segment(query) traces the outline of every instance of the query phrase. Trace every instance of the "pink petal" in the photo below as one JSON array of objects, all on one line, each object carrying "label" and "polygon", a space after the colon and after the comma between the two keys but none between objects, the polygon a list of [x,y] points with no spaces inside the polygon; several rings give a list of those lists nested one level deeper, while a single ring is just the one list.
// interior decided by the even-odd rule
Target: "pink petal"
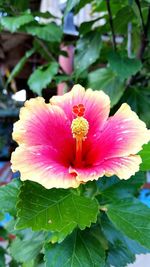
[{"label": "pink petal", "polygon": [[134,156],[116,158],[112,158],[107,160],[105,160],[100,164],[96,166],[87,167],[80,169],[75,168],[70,168],[70,173],[73,174],[77,174],[76,180],[77,179],[81,184],[81,182],[85,182],[89,181],[96,180],[104,175],[109,176],[116,175],[121,179],[127,179],[131,177],[131,176],[135,174],[135,172],[139,171],[139,166],[141,162],[141,160],[140,156],[136,155],[132,155]]},{"label": "pink petal", "polygon": [[67,93],[62,96],[55,96],[51,98],[50,102],[54,105],[56,105],[62,108],[67,116],[71,122],[75,117],[75,116],[72,111],[73,107],[80,104],[83,104],[85,108],[85,113],[84,117],[88,120],[89,124],[89,130],[88,137],[94,134],[97,130],[102,128],[106,121],[108,117],[110,109],[110,100],[108,96],[102,91],[92,91],[91,89],[85,90],[82,86],[78,85],[75,85],[70,92]]},{"label": "pink petal", "polygon": [[86,156],[85,157],[85,161],[89,164],[100,164],[100,162],[106,159],[117,157],[121,157],[128,156],[131,154],[135,154],[141,150],[143,144],[147,143],[150,139],[150,134],[146,127],[145,123],[141,121],[138,117],[135,112],[133,112],[127,104],[123,104],[114,116],[110,117],[104,128],[102,132],[97,132],[95,139],[87,141],[88,144],[86,145],[85,152]]},{"label": "pink petal", "polygon": [[17,141],[20,144],[24,144],[28,146],[36,146],[41,145],[46,146],[50,146],[57,150],[61,154],[65,154],[66,160],[71,161],[73,160],[74,142],[71,131],[70,127],[70,123],[62,109],[56,106],[52,106],[51,104],[45,104],[44,99],[40,97],[26,101],[25,106],[21,109],[20,116],[20,120],[14,124],[13,139]]},{"label": "pink petal", "polygon": [[42,185],[48,189],[55,187],[56,188],[67,188],[72,187],[74,188],[79,186],[80,182],[76,180],[76,174],[69,174],[68,170],[69,168],[67,164],[64,164],[63,158],[61,156],[56,150],[51,147],[35,146],[37,147],[27,147],[21,144],[12,154],[11,162],[13,167],[13,171],[19,170],[21,175],[21,180],[23,181],[28,180],[36,182]]}]

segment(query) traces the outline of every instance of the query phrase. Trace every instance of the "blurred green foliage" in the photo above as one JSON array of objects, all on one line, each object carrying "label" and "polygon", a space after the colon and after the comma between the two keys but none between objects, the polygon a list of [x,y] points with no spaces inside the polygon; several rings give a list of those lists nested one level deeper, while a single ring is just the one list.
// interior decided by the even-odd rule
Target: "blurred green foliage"
[{"label": "blurred green foliage", "polygon": [[[115,1],[103,0],[99,1],[93,0],[82,0],[67,1],[65,12],[60,26],[56,25],[54,16],[48,12],[43,13],[30,10],[30,1],[18,1],[8,0],[6,1],[0,0],[1,19],[0,20],[1,30],[7,30],[11,32],[22,32],[33,36],[33,41],[31,49],[24,56],[12,72],[9,78],[8,83],[21,71],[29,57],[34,53],[39,54],[43,59],[43,66],[37,66],[37,68],[28,81],[28,85],[33,92],[38,94],[42,94],[42,90],[48,86],[53,88],[59,81],[65,81],[70,87],[70,81],[78,83],[82,83],[83,86],[98,90],[102,89],[109,95],[112,101],[112,107],[125,101],[130,104],[132,109],[136,111],[142,120],[143,120],[150,126],[149,112],[150,106],[150,76],[149,72],[150,66],[150,0],[135,0]],[[87,3],[91,3],[91,21],[83,22],[78,29],[78,37],[67,37],[63,30],[64,17],[67,16],[68,12],[73,11],[76,15]],[[74,70],[72,75],[67,76],[60,66],[55,67],[58,62],[58,56],[64,53],[61,49],[61,42],[65,45],[73,45],[75,49],[74,64]],[[43,22],[42,17],[49,20]],[[46,76],[49,72],[49,77]]]},{"label": "blurred green foliage", "polygon": [[[42,13],[30,9],[30,1],[0,0],[0,9],[1,13],[0,24],[1,31],[7,30],[12,33],[19,32],[32,36],[32,42],[31,46],[12,71],[6,85],[21,72],[29,58],[36,54],[42,58],[43,65],[38,65],[29,78],[27,82],[31,90],[37,95],[42,95],[42,90],[47,87],[54,88],[60,82],[65,82],[69,89],[72,82],[79,83],[86,87],[90,86],[93,90],[104,90],[111,98],[112,114],[122,102],[127,102],[136,111],[140,118],[146,122],[147,126],[150,126],[150,6],[150,0],[79,0],[67,1],[65,12],[60,26],[56,25],[54,16],[48,12]],[[0,190],[1,207],[2,213],[9,212],[13,218],[5,230],[1,231],[0,235],[9,240],[6,250],[0,249],[0,265],[4,267],[4,254],[8,253],[13,257],[10,266],[35,267],[50,266],[58,267],[62,266],[71,267],[85,266],[90,267],[123,267],[135,260],[135,254],[146,253],[150,248],[150,209],[137,200],[140,188],[145,182],[145,172],[140,172],[126,181],[121,181],[115,177],[101,179],[96,183],[89,183],[85,186],[81,186],[78,190],[47,190],[38,185],[29,182],[20,187],[20,183],[15,181]],[[67,36],[64,32],[64,17],[72,10],[76,15],[87,3],[91,3],[91,21],[83,22],[78,29],[78,36]],[[73,65],[74,69],[72,75],[67,75],[58,62],[59,55],[67,56],[61,48],[62,43],[67,46],[73,44],[75,52]],[[140,170],[145,171],[150,170],[149,153],[149,145],[145,145],[141,155],[143,162]],[[48,221],[46,216],[52,214],[54,219],[58,219],[54,228],[50,220]],[[70,197],[77,209],[68,209],[68,201]],[[90,202],[92,206],[99,205],[99,215],[97,208],[90,210],[88,206]],[[16,235],[17,239],[11,240],[10,234]],[[46,22],[42,22],[41,18],[49,19]],[[37,232],[25,228],[29,226]],[[57,228],[57,224],[62,226],[61,230]],[[70,217],[73,227],[69,225]],[[55,206],[51,205],[55,198]],[[63,196],[67,194],[67,201]],[[91,228],[84,229],[91,224]],[[30,190],[24,190],[27,186]],[[28,195],[31,189],[30,198]],[[80,197],[82,201],[77,201]],[[97,216],[98,220],[94,223]]]}]

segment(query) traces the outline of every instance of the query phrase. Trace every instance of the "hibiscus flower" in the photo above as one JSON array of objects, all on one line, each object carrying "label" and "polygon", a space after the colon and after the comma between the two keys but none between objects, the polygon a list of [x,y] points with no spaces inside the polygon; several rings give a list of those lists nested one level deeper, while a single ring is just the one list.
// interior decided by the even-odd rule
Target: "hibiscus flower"
[{"label": "hibiscus flower", "polygon": [[75,85],[71,91],[61,96],[55,96],[50,99],[50,103],[47,105],[42,97],[31,99],[25,102],[25,107],[21,108],[20,113],[20,120],[14,124],[13,138],[19,145],[12,154],[12,167],[13,171],[20,171],[22,181],[29,180],[39,183],[48,189],[53,187],[60,188],[78,187],[81,183],[85,183],[91,180],[96,180],[104,175],[109,176],[116,175],[121,179],[127,179],[138,171],[141,160],[140,156],[136,154],[142,149],[142,145],[146,143],[150,140],[150,134],[145,125],[131,109],[128,104],[124,103],[114,115],[109,118],[110,106],[110,98],[102,91],[92,91],[91,89],[85,90],[81,85]]}]

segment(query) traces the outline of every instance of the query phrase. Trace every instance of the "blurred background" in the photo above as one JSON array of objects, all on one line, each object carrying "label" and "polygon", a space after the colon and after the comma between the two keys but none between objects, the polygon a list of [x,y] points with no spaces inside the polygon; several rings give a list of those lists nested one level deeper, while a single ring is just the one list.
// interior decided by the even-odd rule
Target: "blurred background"
[{"label": "blurred background", "polygon": [[[135,110],[141,119],[150,127],[150,0],[81,0],[68,1],[62,0],[5,0],[0,0],[0,185],[7,183],[13,178],[20,174],[13,174],[10,167],[10,159],[12,151],[16,148],[16,144],[12,139],[12,135],[13,123],[19,119],[19,111],[26,100],[39,95],[44,97],[46,102],[54,95],[63,93],[69,91],[74,83],[79,83],[86,87],[90,87],[95,90],[103,90],[111,97],[111,114],[113,114],[123,101],[129,103],[133,110]],[[140,194],[140,200],[150,206],[149,173]],[[139,267],[146,267],[150,266],[146,258],[145,264],[142,257],[142,263],[136,262],[134,266]],[[9,218],[9,214],[2,220],[1,227]]]}]

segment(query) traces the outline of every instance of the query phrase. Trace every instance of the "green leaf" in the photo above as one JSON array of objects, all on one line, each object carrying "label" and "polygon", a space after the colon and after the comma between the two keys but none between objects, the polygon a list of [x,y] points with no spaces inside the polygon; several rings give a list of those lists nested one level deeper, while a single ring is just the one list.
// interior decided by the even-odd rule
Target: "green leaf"
[{"label": "green leaf", "polygon": [[105,176],[98,180],[97,183],[99,187],[99,188],[102,192],[112,187],[112,186],[117,187],[117,185],[123,185],[125,184],[131,187],[134,187],[136,191],[137,190],[140,189],[142,185],[146,182],[146,176],[144,172],[139,172],[137,173],[129,179],[127,180],[121,180],[116,176],[107,177]]},{"label": "green leaf", "polygon": [[125,242],[129,249],[134,255],[139,254],[145,254],[150,253],[150,250],[145,248],[135,241],[128,238],[129,237],[124,236],[124,238]]},{"label": "green leaf", "polygon": [[[92,1],[94,0],[83,0],[85,1],[81,0],[78,2],[80,3],[77,3],[73,10],[74,14],[76,15],[82,8],[86,6],[86,5],[91,3],[92,6]],[[93,10],[92,8],[92,12],[93,14]]]},{"label": "green leaf", "polygon": [[13,32],[17,31],[20,27],[32,21],[34,21],[34,16],[33,18],[32,14],[26,14],[28,13],[21,15],[20,16],[12,17],[2,17],[1,22],[2,26],[6,29],[12,32]]},{"label": "green leaf", "polygon": [[119,75],[122,80],[126,79],[135,74],[141,69],[142,65],[140,61],[141,60],[136,59],[132,59],[125,57],[122,56],[114,52],[110,54],[108,60],[109,60],[110,68]]},{"label": "green leaf", "polygon": [[48,64],[43,66],[38,67],[31,75],[29,78],[28,83],[29,86],[31,90],[39,95],[41,95],[42,91],[42,89],[46,88],[50,83],[55,75],[57,74],[58,70],[58,63],[54,62],[52,62]]},{"label": "green leaf", "polygon": [[88,198],[75,194],[74,191],[61,189],[54,189],[48,190],[41,186],[35,183],[26,182],[21,189],[20,200],[18,204],[18,218],[17,228],[19,229],[31,227],[34,230],[48,230],[56,232],[61,232],[63,237],[65,236],[73,231],[74,228],[78,226],[81,229],[85,229],[85,227],[90,227],[91,223],[96,222],[98,211],[98,202],[94,199],[92,200]]},{"label": "green leaf", "polygon": [[150,117],[149,113],[150,109],[150,88],[146,87],[147,88],[143,88],[140,84],[139,87],[141,88],[137,88],[133,87],[127,89],[129,90],[126,90],[121,100],[121,103],[127,102],[131,107],[138,115],[147,125],[147,127],[150,127]]},{"label": "green leaf", "polygon": [[119,230],[130,238],[136,241],[146,248],[150,249],[150,209],[146,206],[136,199],[131,198],[129,199],[123,199],[110,204],[107,206],[108,210],[107,209],[107,214],[109,218],[113,223],[118,230],[119,228]]},{"label": "green leaf", "polygon": [[14,218],[12,217],[10,221],[5,224],[5,228],[8,234],[10,234],[16,236],[22,237],[22,231],[23,231],[25,230],[20,231],[16,230],[15,226],[16,222],[16,218]]},{"label": "green leaf", "polygon": [[150,143],[147,144],[143,146],[143,150],[139,152],[140,157],[141,155],[142,160],[142,164],[140,165],[140,169],[143,171],[149,171],[150,169]]},{"label": "green leaf", "polygon": [[57,17],[53,15],[53,14],[48,11],[43,12],[39,11],[35,11],[33,12],[34,16],[38,16],[39,17],[48,19],[51,18],[57,18]]},{"label": "green leaf", "polygon": [[0,187],[0,210],[4,212],[7,212],[14,216],[16,213],[16,206],[17,198],[19,193],[20,185],[20,181],[18,179],[14,179],[8,184]]},{"label": "green leaf", "polygon": [[116,33],[119,34],[117,33],[122,33],[126,34],[127,32],[127,26],[129,22],[132,22],[135,17],[135,15],[132,8],[128,5],[124,6],[123,8],[119,9],[119,10],[116,15],[114,21],[114,28]]},{"label": "green leaf", "polygon": [[[17,12],[21,12],[29,9],[29,0],[20,0],[22,1],[14,0],[9,0],[9,4],[10,2],[11,8],[14,10],[12,11],[16,10]],[[8,2],[4,1],[6,4],[7,6],[8,4]]]},{"label": "green leaf", "polygon": [[133,263],[135,260],[135,256],[129,249],[126,245],[125,243],[124,243],[120,240],[116,240],[115,244],[110,244],[108,255],[107,262],[111,265],[109,266],[120,267],[125,267],[128,265],[126,264]]},{"label": "green leaf", "polygon": [[0,211],[0,221],[4,220],[5,217],[4,213]]},{"label": "green leaf", "polygon": [[99,19],[103,19],[103,17],[100,17],[96,18],[96,19],[84,22],[80,25],[79,30],[80,35],[84,35],[91,31],[92,31],[92,27],[95,22],[101,20]]},{"label": "green leaf", "polygon": [[8,239],[8,234],[6,230],[2,227],[0,227],[0,237],[4,239]]},{"label": "green leaf", "polygon": [[107,68],[101,68],[89,73],[89,78],[88,76],[89,82],[89,87],[90,87],[95,90],[102,90],[107,94],[108,94],[111,100],[111,107],[115,105],[119,100],[123,94],[124,92],[124,85],[122,81],[120,79],[117,74],[114,73],[111,69]]},{"label": "green leaf", "polygon": [[31,57],[34,52],[35,52],[34,49],[30,49],[32,50],[27,51],[25,54],[17,64],[14,68],[10,74],[10,75],[7,81],[6,86],[11,82],[11,80],[17,76],[23,68],[29,57]]},{"label": "green leaf", "polygon": [[65,11],[65,15],[73,9],[80,1],[81,0],[67,0],[67,3]]},{"label": "green leaf", "polygon": [[106,262],[107,262],[109,266],[120,267],[126,267],[128,263],[132,263],[135,259],[135,254],[147,253],[148,251],[139,245],[134,241],[130,239],[125,236],[113,226],[113,225],[106,216],[102,216],[101,221],[102,230],[104,233],[109,243],[109,247],[108,249]]},{"label": "green leaf", "polygon": [[47,240],[48,244],[50,241],[52,244],[56,243],[60,243],[66,238],[66,234],[65,234],[62,232],[49,232],[48,235]]},{"label": "green leaf", "polygon": [[47,24],[43,26],[38,26],[34,25],[26,26],[26,28],[25,28],[28,33],[34,36],[36,36],[46,41],[53,42],[58,42],[58,44],[61,40],[62,36],[62,31],[61,27],[57,25],[54,23],[50,23],[48,24]]},{"label": "green leaf", "polygon": [[62,82],[69,81],[73,78],[69,75],[57,75],[59,76],[55,76],[54,79],[57,85],[58,84]]},{"label": "green leaf", "polygon": [[[19,267],[19,265],[15,260],[11,260],[10,264],[9,262],[9,267]],[[32,267],[31,265],[30,267]],[[28,267],[29,267],[29,266],[28,265]]]},{"label": "green leaf", "polygon": [[[137,195],[138,192],[140,188],[146,181],[146,177],[145,173],[141,172],[138,172],[136,175],[127,180],[117,180],[119,181],[115,183],[106,188],[107,189],[100,188],[102,191],[102,196],[106,198],[108,202],[109,201],[114,202],[114,201],[119,199],[133,197],[131,196]],[[111,178],[104,178],[109,180]]]},{"label": "green leaf", "polygon": [[33,258],[32,260],[25,262],[22,264],[22,267],[37,267],[37,263],[35,266],[35,260]]},{"label": "green leaf", "polygon": [[101,47],[101,37],[99,32],[91,32],[91,33],[78,40],[76,48],[75,58],[74,61],[74,65],[75,71],[77,76],[83,72],[85,70],[99,58]]},{"label": "green leaf", "polygon": [[81,36],[86,34],[92,30],[92,27],[96,20],[92,20],[94,21],[88,21],[84,22],[80,25],[79,32]]},{"label": "green leaf", "polygon": [[83,0],[85,1],[81,0],[67,0],[67,3],[65,11],[64,16],[66,16],[68,12],[73,11],[74,14],[77,14],[80,10],[82,8],[87,4],[91,2],[93,0]]},{"label": "green leaf", "polygon": [[81,266],[88,267],[104,267],[105,259],[105,253],[101,245],[101,241],[99,237],[100,234],[97,229],[89,229],[91,230],[81,231],[75,231],[60,244],[47,244],[45,247],[45,255],[46,267],[50,267],[48,266],[55,267],[64,267],[62,266],[69,267],[77,267]]},{"label": "green leaf", "polygon": [[30,236],[27,237],[29,238],[21,239],[18,237],[16,237],[14,241],[12,241],[10,248],[10,253],[13,258],[18,262],[22,262],[21,263],[32,260],[36,259],[42,248],[44,239],[44,235],[41,233],[32,233],[31,231]]},{"label": "green leaf", "polygon": [[5,267],[6,266],[5,261],[5,253],[6,253],[4,249],[1,247],[0,248],[0,265],[1,267]]}]

